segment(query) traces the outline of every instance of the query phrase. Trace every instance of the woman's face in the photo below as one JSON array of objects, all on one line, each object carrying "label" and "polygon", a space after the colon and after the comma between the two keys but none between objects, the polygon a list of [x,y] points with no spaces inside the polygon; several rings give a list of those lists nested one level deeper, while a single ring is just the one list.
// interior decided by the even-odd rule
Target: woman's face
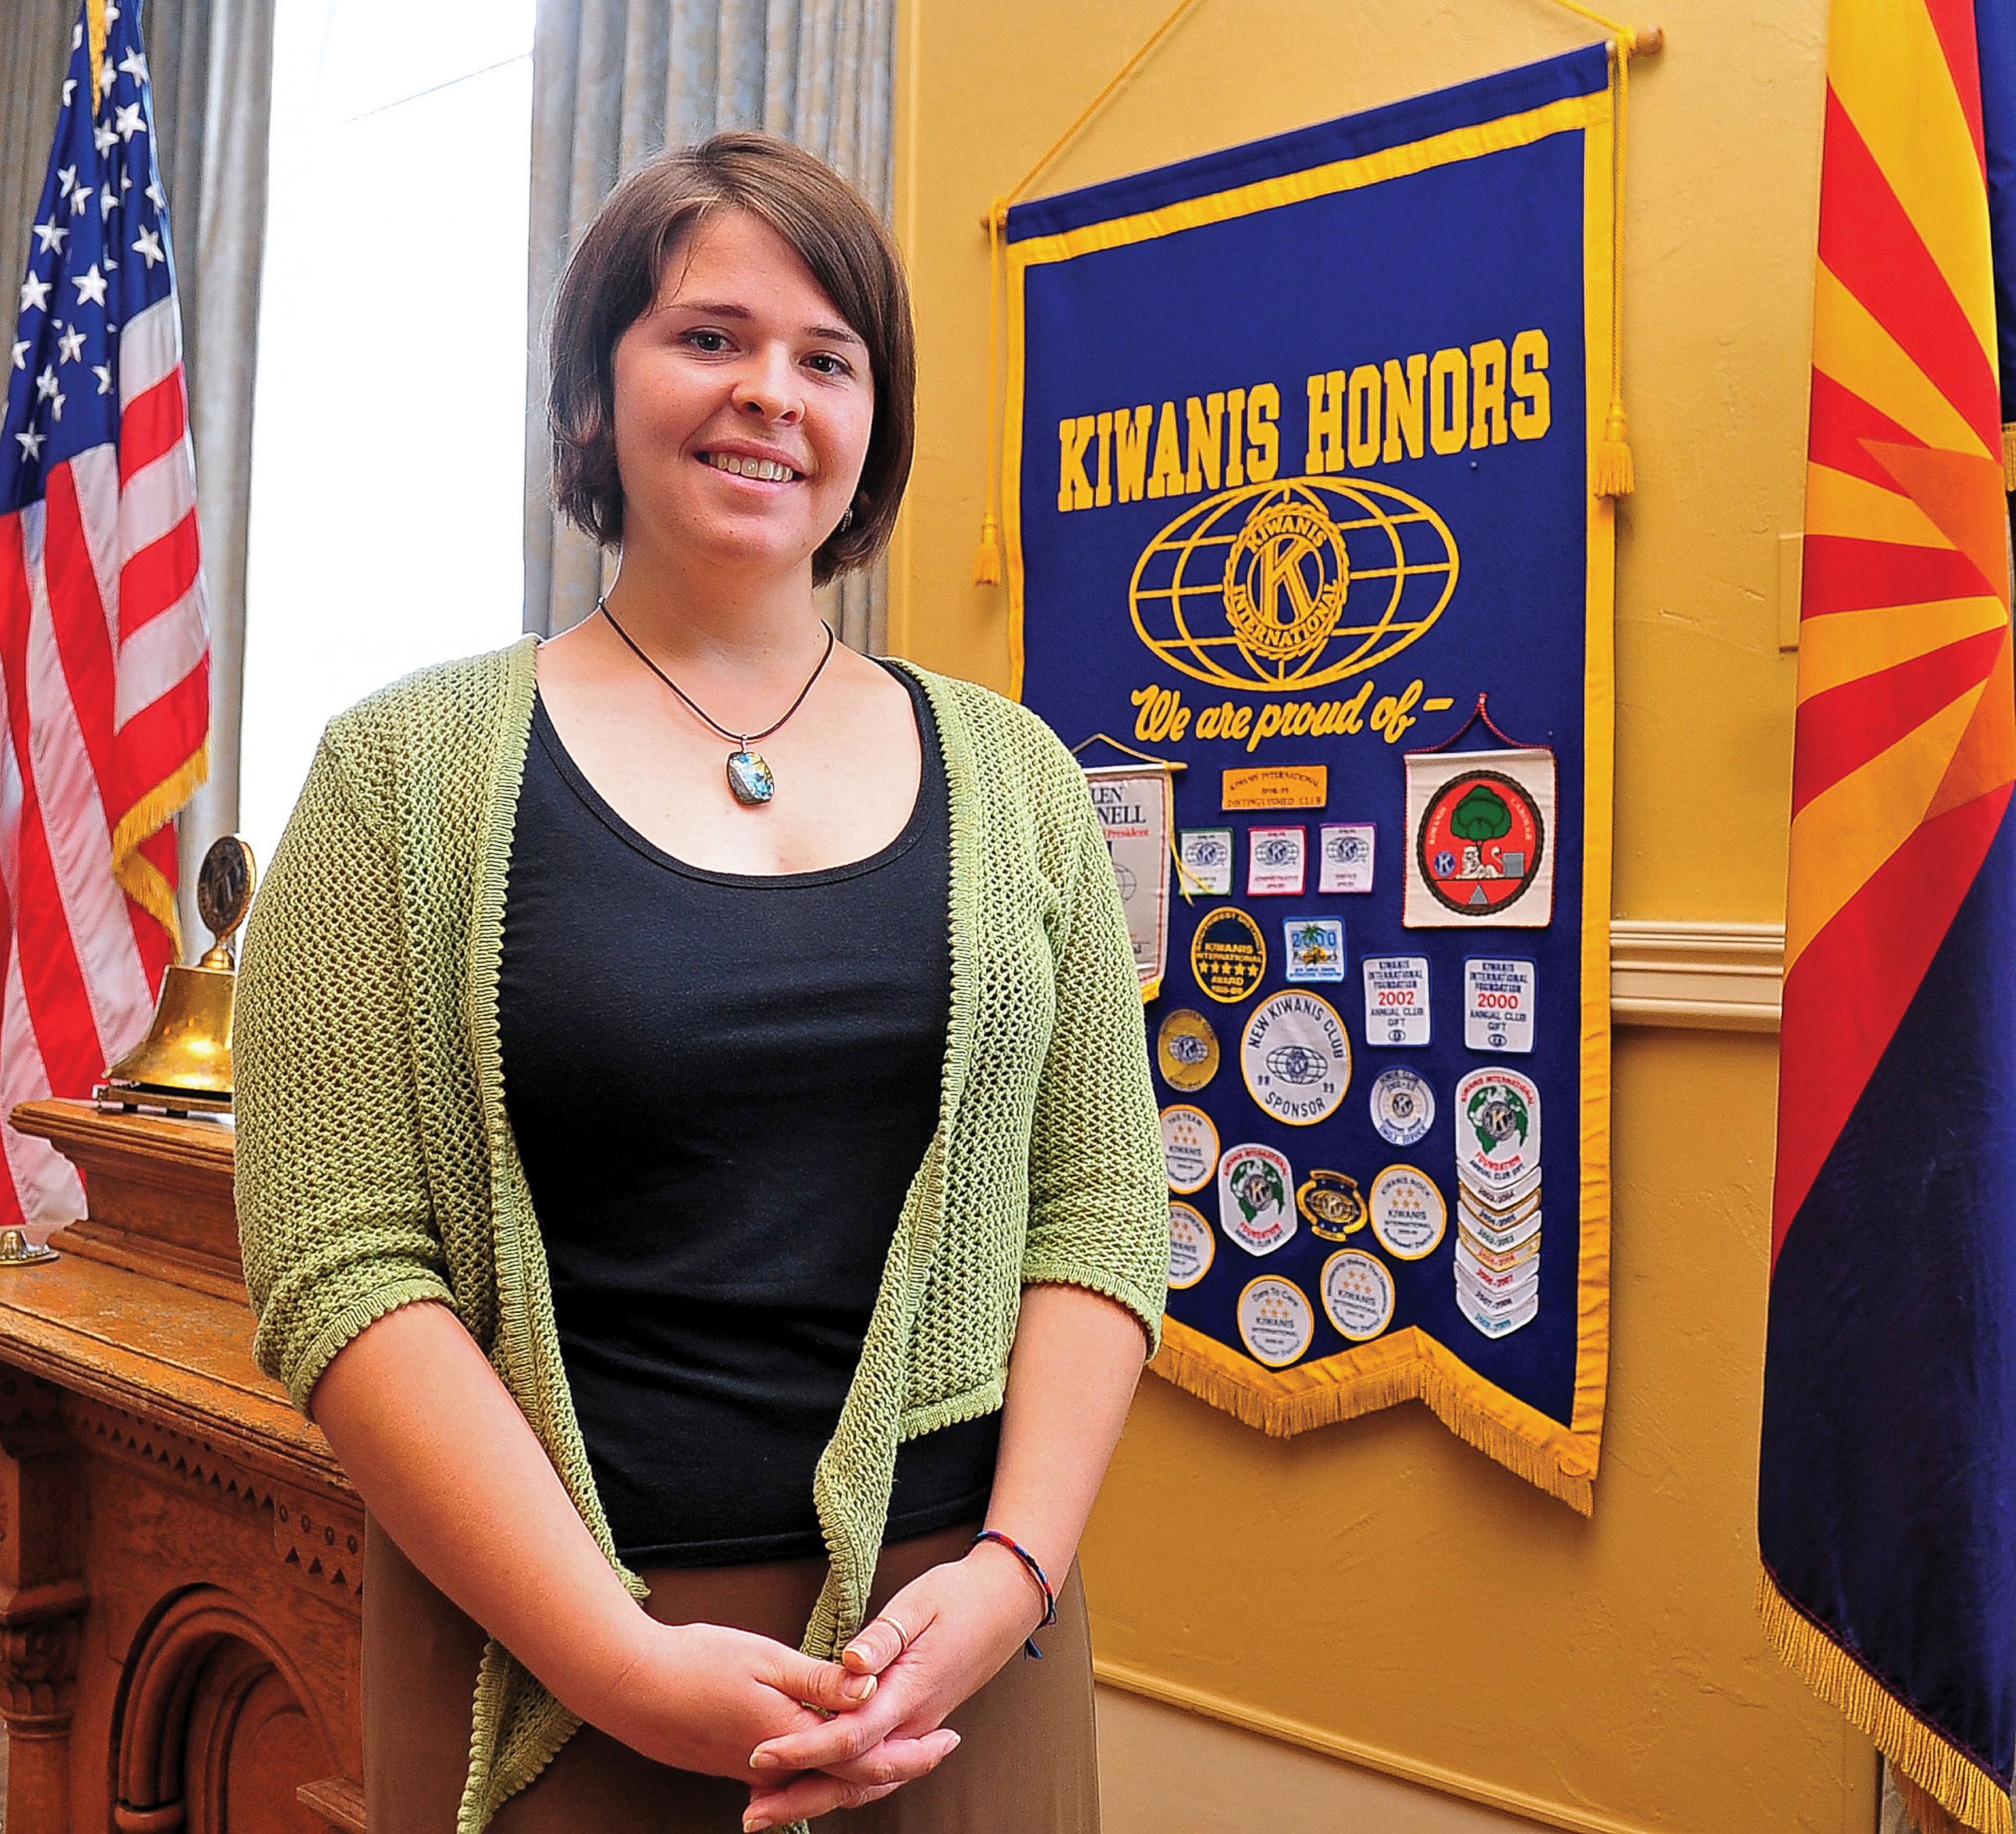
[{"label": "woman's face", "polygon": [[771,228],[745,212],[714,214],[668,259],[653,304],[619,337],[614,352],[614,441],[624,496],[626,549],[658,548],[704,564],[739,565],[769,573],[806,565],[851,503],[869,444],[875,400],[868,353],[795,250]]}]

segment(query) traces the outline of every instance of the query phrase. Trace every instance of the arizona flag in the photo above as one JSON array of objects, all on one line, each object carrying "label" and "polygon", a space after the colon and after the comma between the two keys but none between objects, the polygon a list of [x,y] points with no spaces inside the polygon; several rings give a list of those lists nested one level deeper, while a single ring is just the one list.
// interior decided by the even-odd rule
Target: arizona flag
[{"label": "arizona flag", "polygon": [[2016,748],[1993,265],[1979,51],[1971,0],[1834,0],[1828,57],[1788,897],[1778,1152],[1759,1509],[1764,1621],[1783,1655],[1888,1755],[1926,1821],[2009,1834],[2016,1732],[2016,836],[2008,815]]}]

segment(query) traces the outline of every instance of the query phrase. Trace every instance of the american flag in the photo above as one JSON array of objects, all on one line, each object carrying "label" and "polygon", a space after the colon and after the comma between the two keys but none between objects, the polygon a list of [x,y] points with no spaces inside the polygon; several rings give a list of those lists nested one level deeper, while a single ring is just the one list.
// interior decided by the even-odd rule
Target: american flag
[{"label": "american flag", "polygon": [[[174,816],[206,774],[208,721],[208,638],[173,265],[137,0],[84,0],[72,45],[54,146],[35,221],[14,337],[0,452],[0,1115],[38,1096],[86,1096],[104,1068],[144,1033],[165,968],[177,953]],[[6,1128],[1,1134],[0,1223],[55,1223],[84,1213],[76,1173],[50,1146]]]}]

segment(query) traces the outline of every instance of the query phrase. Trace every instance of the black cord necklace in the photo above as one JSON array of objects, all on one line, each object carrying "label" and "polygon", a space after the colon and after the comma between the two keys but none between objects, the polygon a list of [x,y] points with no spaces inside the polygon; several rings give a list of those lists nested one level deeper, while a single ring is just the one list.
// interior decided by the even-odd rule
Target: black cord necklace
[{"label": "black cord necklace", "polygon": [[751,808],[770,802],[776,792],[775,773],[763,757],[750,748],[776,732],[799,710],[831,658],[837,639],[832,626],[822,618],[828,640],[819,661],[793,702],[779,719],[758,732],[740,735],[721,725],[695,702],[633,640],[608,609],[605,597],[598,600],[596,608],[632,653],[663,682],[695,716],[736,747],[726,760],[726,775],[730,790],[739,804]]}]

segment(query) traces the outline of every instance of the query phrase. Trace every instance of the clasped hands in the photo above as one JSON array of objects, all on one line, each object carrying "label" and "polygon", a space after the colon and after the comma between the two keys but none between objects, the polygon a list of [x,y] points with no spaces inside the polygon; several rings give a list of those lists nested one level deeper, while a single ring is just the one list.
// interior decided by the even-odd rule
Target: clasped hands
[{"label": "clasped hands", "polygon": [[1042,1601],[1014,1558],[992,1543],[981,1543],[961,1559],[931,1568],[895,1594],[845,1648],[838,1663],[819,1662],[762,1636],[712,1624],[658,1625],[592,1717],[605,1729],[662,1764],[752,1782],[744,1830],[766,1829],[875,1801],[935,1769],[959,1745],[959,1734],[941,1723],[1016,1653],[1042,1616]]}]

